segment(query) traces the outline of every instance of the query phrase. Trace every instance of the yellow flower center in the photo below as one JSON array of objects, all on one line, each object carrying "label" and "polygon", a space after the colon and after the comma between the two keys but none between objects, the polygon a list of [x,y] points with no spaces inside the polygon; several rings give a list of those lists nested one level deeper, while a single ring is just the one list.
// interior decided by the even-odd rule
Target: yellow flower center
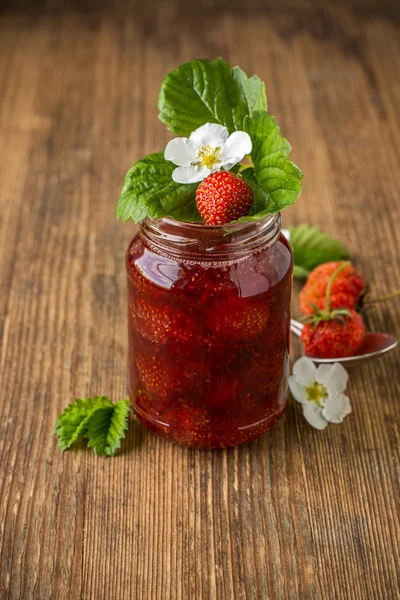
[{"label": "yellow flower center", "polygon": [[210,169],[218,162],[221,149],[220,147],[214,148],[208,145],[205,145],[199,150],[197,155],[198,161],[196,164],[198,166],[205,166]]},{"label": "yellow flower center", "polygon": [[315,381],[309,386],[305,390],[309,401],[311,401],[319,405],[320,401],[328,399],[328,393],[326,387],[322,384],[316,381]]}]

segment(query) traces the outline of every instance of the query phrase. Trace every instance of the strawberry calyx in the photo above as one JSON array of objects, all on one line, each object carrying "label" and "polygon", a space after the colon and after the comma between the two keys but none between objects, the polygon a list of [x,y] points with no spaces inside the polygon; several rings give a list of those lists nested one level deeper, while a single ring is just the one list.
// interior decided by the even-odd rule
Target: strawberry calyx
[{"label": "strawberry calyx", "polygon": [[315,309],[315,313],[305,316],[302,320],[304,323],[313,325],[316,327],[321,322],[333,320],[338,320],[345,324],[345,317],[352,317],[352,312],[346,308],[336,308],[332,310],[330,306],[330,299],[332,286],[338,274],[351,263],[347,261],[341,263],[331,276],[328,283],[325,298],[325,305],[324,309],[320,309],[317,305],[310,303],[311,306]]},{"label": "strawberry calyx", "polygon": [[303,318],[302,322],[316,326],[321,322],[326,321],[334,320],[338,320],[345,324],[345,317],[352,317],[352,312],[348,309],[335,309],[329,312],[323,311],[319,309],[314,304],[313,306],[316,310],[315,314],[308,315]]}]

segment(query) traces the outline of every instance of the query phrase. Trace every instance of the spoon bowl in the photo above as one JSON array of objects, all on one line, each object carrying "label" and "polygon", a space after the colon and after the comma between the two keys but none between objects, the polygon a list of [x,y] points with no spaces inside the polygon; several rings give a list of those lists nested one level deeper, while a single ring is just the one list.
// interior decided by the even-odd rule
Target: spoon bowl
[{"label": "spoon bowl", "polygon": [[[388,334],[376,332],[367,332],[365,335],[364,341],[361,347],[355,355],[341,358],[321,358],[309,356],[314,362],[320,364],[336,362],[346,363],[347,367],[355,366],[361,363],[372,359],[377,358],[393,349],[398,345],[398,341],[395,336]],[[291,330],[296,336],[300,337],[303,326],[303,324],[291,318]]]}]

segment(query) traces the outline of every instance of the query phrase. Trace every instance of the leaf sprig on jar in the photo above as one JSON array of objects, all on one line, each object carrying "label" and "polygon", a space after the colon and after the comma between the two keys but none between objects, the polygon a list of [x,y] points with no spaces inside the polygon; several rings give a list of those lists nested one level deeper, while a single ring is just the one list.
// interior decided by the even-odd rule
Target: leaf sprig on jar
[{"label": "leaf sprig on jar", "polygon": [[[168,216],[183,221],[222,224],[235,220],[255,221],[282,210],[295,202],[301,191],[302,171],[288,159],[291,148],[289,142],[281,136],[275,120],[267,111],[267,102],[264,83],[256,76],[249,77],[238,67],[231,68],[225,60],[219,58],[213,61],[196,60],[185,63],[170,73],[162,82],[158,103],[160,120],[173,132],[181,136],[170,141],[164,151],[151,154],[137,162],[127,173],[117,206],[117,218],[139,222],[147,217],[154,219]],[[214,173],[224,173],[215,178]]]}]

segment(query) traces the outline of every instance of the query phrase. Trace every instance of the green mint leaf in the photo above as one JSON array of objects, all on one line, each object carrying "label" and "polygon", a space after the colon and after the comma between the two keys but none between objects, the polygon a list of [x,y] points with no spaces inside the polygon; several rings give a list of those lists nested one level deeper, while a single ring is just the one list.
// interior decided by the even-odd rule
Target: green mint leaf
[{"label": "green mint leaf", "polygon": [[[273,117],[264,111],[255,111],[251,117],[245,117],[244,128],[251,137],[253,147],[251,155],[253,160],[255,180],[267,195],[265,210],[269,212],[277,212],[282,210],[295,202],[300,194],[301,190],[301,182],[303,175],[300,169],[288,159],[291,147],[288,141],[280,135],[280,131]],[[256,212],[253,217],[262,218]]]},{"label": "green mint leaf", "polygon": [[100,408],[112,405],[111,400],[105,397],[99,396],[92,398],[77,399],[67,406],[63,412],[58,418],[56,422],[55,432],[59,438],[59,445],[63,451],[67,449],[79,438],[86,434],[88,420],[93,413]]},{"label": "green mint leaf", "polygon": [[128,172],[125,178],[119,201],[117,205],[116,216],[125,222],[131,218],[137,223],[141,221],[147,216],[153,219],[169,216],[182,221],[201,221],[196,204],[195,195],[198,184],[177,184],[172,179],[172,173],[176,166],[172,162],[165,160],[163,153],[159,152],[150,155],[137,162]]},{"label": "green mint leaf", "polygon": [[83,437],[89,440],[88,447],[94,447],[95,453],[107,456],[113,456],[116,449],[120,447],[120,440],[124,437],[128,422],[128,416],[130,407],[129,400],[122,400],[114,404],[109,398],[102,396],[91,398],[77,399],[70,403],[56,421],[55,433],[59,438],[59,445],[63,451],[69,448],[77,440]]},{"label": "green mint leaf", "polygon": [[290,227],[290,242],[292,246],[294,255],[295,270],[294,275],[300,277],[307,277],[310,272],[316,267],[321,264],[332,261],[339,261],[349,258],[349,253],[346,247],[338,240],[330,238],[326,233],[322,233],[317,227],[311,227],[306,224],[303,224],[297,227]]},{"label": "green mint leaf", "polygon": [[267,106],[264,83],[256,76],[250,78],[238,67],[231,68],[227,62],[220,58],[213,61],[200,59],[185,63],[170,73],[162,83],[158,100],[159,116],[160,120],[166,124],[169,130],[181,135],[188,136],[193,131],[206,123],[217,123],[226,126],[230,133],[237,130],[243,130],[243,119],[258,109],[266,110]]},{"label": "green mint leaf", "polygon": [[110,407],[106,407],[96,411],[89,420],[86,435],[88,439],[88,447],[92,447],[96,455],[109,456],[114,456],[116,450],[120,447],[121,439],[125,436],[125,432],[128,426],[128,418],[130,407],[129,400],[121,400]]}]

